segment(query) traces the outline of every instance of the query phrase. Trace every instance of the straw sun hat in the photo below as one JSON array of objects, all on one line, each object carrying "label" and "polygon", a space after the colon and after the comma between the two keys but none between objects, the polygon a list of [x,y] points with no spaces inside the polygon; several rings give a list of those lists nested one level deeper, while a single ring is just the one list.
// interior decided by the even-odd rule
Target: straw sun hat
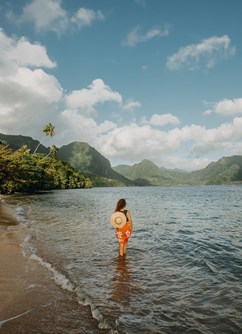
[{"label": "straw sun hat", "polygon": [[121,228],[125,225],[126,221],[126,215],[125,217],[124,213],[120,212],[116,212],[112,214],[110,221],[111,225],[116,228]]}]

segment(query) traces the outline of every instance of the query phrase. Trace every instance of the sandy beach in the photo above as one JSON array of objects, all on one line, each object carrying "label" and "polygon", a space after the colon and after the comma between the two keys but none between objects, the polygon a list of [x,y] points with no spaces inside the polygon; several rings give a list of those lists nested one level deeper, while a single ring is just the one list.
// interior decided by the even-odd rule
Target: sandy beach
[{"label": "sandy beach", "polygon": [[98,329],[96,320],[91,317],[89,308],[78,304],[74,293],[64,290],[55,283],[49,271],[43,267],[37,262],[23,255],[21,244],[25,237],[25,231],[18,223],[11,210],[7,205],[0,203],[0,307],[0,334],[13,334],[50,333],[54,334],[67,333],[103,333]]}]

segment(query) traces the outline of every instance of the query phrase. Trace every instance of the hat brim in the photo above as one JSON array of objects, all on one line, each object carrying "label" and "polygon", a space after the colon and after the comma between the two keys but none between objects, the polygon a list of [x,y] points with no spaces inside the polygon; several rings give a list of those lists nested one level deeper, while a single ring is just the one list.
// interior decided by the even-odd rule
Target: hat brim
[{"label": "hat brim", "polygon": [[120,212],[116,212],[112,214],[110,221],[111,225],[116,228],[121,228],[125,225],[126,221],[126,215],[125,217],[124,213]]}]

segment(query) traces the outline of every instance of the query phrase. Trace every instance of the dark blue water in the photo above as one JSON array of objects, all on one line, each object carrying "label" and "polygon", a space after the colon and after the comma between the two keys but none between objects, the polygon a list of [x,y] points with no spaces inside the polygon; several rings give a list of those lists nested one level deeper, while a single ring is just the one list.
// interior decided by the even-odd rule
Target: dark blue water
[{"label": "dark blue water", "polygon": [[[23,245],[26,254],[50,269],[57,283],[76,294],[80,303],[89,306],[93,316],[97,319],[99,327],[111,333],[195,333],[242,333],[242,209],[241,204],[242,186],[189,186],[185,187],[159,187],[99,188],[87,190],[67,190],[38,195],[9,197],[8,202],[17,209],[18,215],[29,236]],[[120,197],[125,197],[133,219],[134,231],[129,243],[126,257],[121,260],[118,255],[118,243],[114,237],[115,232],[109,221],[117,201]]]}]

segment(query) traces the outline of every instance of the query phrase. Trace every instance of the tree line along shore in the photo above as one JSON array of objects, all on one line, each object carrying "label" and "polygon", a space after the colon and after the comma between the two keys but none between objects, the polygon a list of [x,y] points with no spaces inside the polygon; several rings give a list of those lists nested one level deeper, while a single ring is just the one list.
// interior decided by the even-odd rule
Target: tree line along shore
[{"label": "tree line along shore", "polygon": [[[7,142],[0,141],[0,194],[12,194],[16,192],[29,193],[40,191],[44,191],[56,189],[81,188],[91,188],[92,184],[91,180],[83,175],[69,164],[60,160],[57,155],[57,150],[54,145],[50,148],[50,152],[46,155],[38,152],[39,144],[32,154],[27,145],[23,145],[20,149],[15,150],[10,147]],[[52,137],[54,134],[54,127],[49,123],[43,130],[44,134]]]}]

